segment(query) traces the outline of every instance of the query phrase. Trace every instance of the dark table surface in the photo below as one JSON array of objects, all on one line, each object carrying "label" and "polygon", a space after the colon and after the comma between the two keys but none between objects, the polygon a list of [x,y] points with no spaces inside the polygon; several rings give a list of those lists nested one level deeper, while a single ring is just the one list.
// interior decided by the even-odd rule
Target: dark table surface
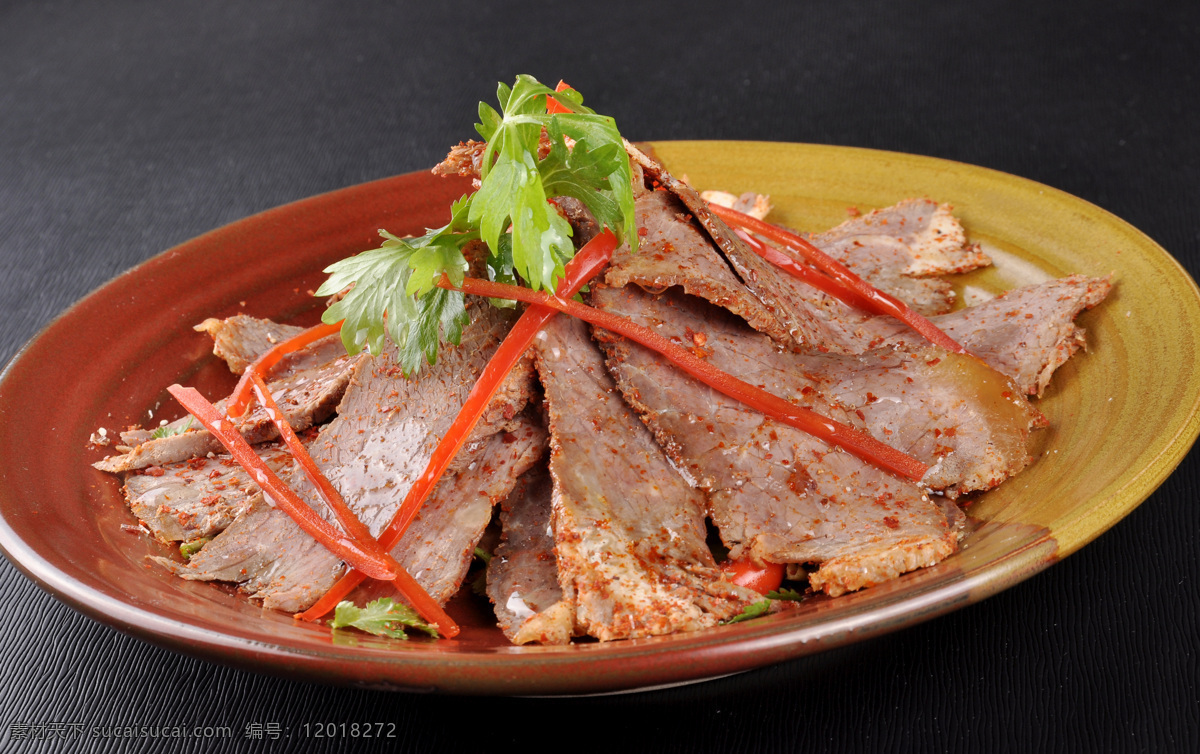
[{"label": "dark table surface", "polygon": [[[816,3],[650,5],[603,11],[559,3],[432,7],[415,3],[210,2],[10,3],[0,4],[0,364],[72,302],[122,271],[174,244],[244,216],[305,196],[431,165],[470,130],[476,103],[521,72],[572,83],[634,139],[757,139],[861,146],[943,157],[1014,173],[1073,193],[1126,219],[1163,245],[1194,275],[1200,267],[1200,5],[1184,2]],[[558,700],[416,697],[301,683],[207,663],[131,638],[65,608],[0,559],[0,750],[75,750],[59,742],[18,740],[14,726],[74,722],[96,725],[220,725],[237,733],[226,741],[87,740],[95,750],[302,750],[297,742],[244,739],[247,724],[394,722],[399,739],[356,744],[436,752],[526,744],[664,751],[1200,750],[1200,542],[1196,452],[1135,512],[1075,555],[997,596],[917,627],[802,660],[694,686],[615,697]],[[350,750],[352,741],[305,741],[305,747]]]}]

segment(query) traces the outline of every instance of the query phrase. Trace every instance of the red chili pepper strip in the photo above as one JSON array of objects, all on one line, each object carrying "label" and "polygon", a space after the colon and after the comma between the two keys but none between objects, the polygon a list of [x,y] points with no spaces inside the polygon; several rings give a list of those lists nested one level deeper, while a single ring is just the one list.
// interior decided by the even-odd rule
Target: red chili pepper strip
[{"label": "red chili pepper strip", "polygon": [[[547,306],[628,338],[661,354],[685,372],[720,392],[775,419],[844,449],[862,459],[895,474],[917,481],[921,479],[929,468],[926,464],[851,427],[798,406],[713,367],[708,362],[650,329],[619,316],[593,308],[577,302],[514,286],[466,277],[458,289],[470,294],[495,298],[511,299]],[[444,276],[438,286],[451,290],[457,289]]]},{"label": "red chili pepper strip", "polygon": [[723,563],[719,566],[732,583],[754,590],[760,594],[765,595],[781,586],[785,572],[785,565],[776,563],[767,563],[761,566],[748,559],[746,560],[731,560]]},{"label": "red chili pepper strip", "polygon": [[223,444],[233,457],[281,510],[288,514],[300,527],[333,553],[372,578],[389,581],[396,578],[398,566],[389,556],[368,552],[330,524],[299,498],[263,461],[240,434],[231,420],[224,416],[196,390],[175,384],[168,387],[168,392],[216,438]]},{"label": "red chili pepper strip", "polygon": [[281,437],[294,458],[348,534],[366,551],[378,550],[378,554],[387,555],[367,528],[345,503],[341,495],[320,470],[278,407],[265,383],[259,375],[255,374],[251,376],[254,392],[269,417],[279,430]]},{"label": "red chili pepper strip", "polygon": [[252,379],[254,391],[267,413],[279,430],[282,438],[296,460],[349,535],[362,549],[394,562],[397,575],[393,582],[402,595],[425,620],[436,625],[443,636],[452,638],[460,632],[459,627],[426,591],[406,571],[373,536],[369,530],[346,504],[340,494],[321,472],[282,414],[261,377],[254,373]]},{"label": "red chili pepper strip", "polygon": [[[547,97],[547,114],[570,113],[571,111],[551,97]],[[572,88],[561,79],[555,89],[556,92],[561,92]]]},{"label": "red chili pepper strip", "polygon": [[341,322],[332,325],[322,324],[305,330],[293,337],[278,344],[263,354],[246,368],[229,399],[226,406],[226,414],[231,417],[241,417],[247,409],[251,396],[251,380],[254,375],[265,377],[267,371],[277,363],[286,355],[322,338],[340,331]]},{"label": "red chili pepper strip", "polygon": [[[397,544],[452,460],[467,438],[501,384],[541,329],[558,312],[547,307],[534,305],[524,312],[485,367],[455,420],[435,449],[427,466],[408,493],[389,525],[380,535],[380,540],[389,550]],[[558,294],[567,298],[574,296],[584,285],[608,265],[618,240],[610,231],[605,231],[583,247],[565,267],[565,275],[558,288]],[[296,616],[305,620],[316,620],[331,610],[364,579],[363,575],[350,570],[316,604]]]},{"label": "red chili pepper strip", "polygon": [[[727,222],[780,243],[798,252],[819,269],[847,288],[856,292],[861,297],[872,304],[868,311],[878,314],[886,314],[901,320],[932,343],[953,352],[964,354],[968,353],[964,348],[931,322],[898,299],[873,287],[843,265],[798,235],[784,229],[735,210],[712,203],[709,208],[716,215]],[[852,301],[845,302],[854,306]]]},{"label": "red chili pepper strip", "polygon": [[753,236],[740,229],[735,229],[735,233],[757,254],[773,265],[804,281],[808,284],[845,303],[856,308],[868,311],[874,311],[872,303],[858,295],[856,291],[846,287],[831,277],[808,265],[802,264],[775,247],[764,244]]}]

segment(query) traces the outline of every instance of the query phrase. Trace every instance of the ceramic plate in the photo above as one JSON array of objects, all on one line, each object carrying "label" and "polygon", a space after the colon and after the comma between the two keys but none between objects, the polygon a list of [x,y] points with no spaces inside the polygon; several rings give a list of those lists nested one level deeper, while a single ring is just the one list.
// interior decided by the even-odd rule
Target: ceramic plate
[{"label": "ceramic plate", "polygon": [[88,445],[91,433],[180,415],[162,388],[177,381],[221,396],[233,379],[211,355],[208,339],[190,328],[204,318],[241,312],[304,324],[316,322],[319,309],[311,295],[329,262],[378,244],[377,228],[404,234],[443,224],[449,202],[465,191],[465,183],[418,172],[317,196],[242,220],[176,247],[110,282],[55,320],[7,366],[0,388],[0,545],[17,566],[53,595],[98,620],[153,642],[214,660],[299,678],[399,689],[512,694],[587,693],[639,688],[719,676],[793,658],[914,624],[986,597],[1035,573],[1095,538],[1144,500],[1179,463],[1200,429],[1195,363],[1200,329],[1200,301],[1195,284],[1170,256],[1139,231],[1099,208],[1046,186],[985,169],[926,157],[826,146],[731,142],[666,142],[653,145],[668,167],[700,187],[771,194],[776,222],[819,231],[843,221],[850,206],[865,210],[921,195],[952,203],[970,234],[997,261],[994,268],[960,277],[963,295],[991,292],[1071,273],[1114,275],[1116,289],[1106,302],[1078,319],[1088,332],[1089,348],[1060,369],[1039,407],[1053,423],[1033,439],[1037,462],[1013,480],[970,503],[973,528],[961,551],[937,566],[838,599],[812,598],[790,613],[692,634],[570,647],[508,647],[480,601],[461,598],[449,607],[465,629],[454,641],[335,640],[326,629],[258,608],[226,587],[178,580],[146,560],[167,548],[122,526],[135,523],[123,502],[117,480],[89,466],[107,452]]}]

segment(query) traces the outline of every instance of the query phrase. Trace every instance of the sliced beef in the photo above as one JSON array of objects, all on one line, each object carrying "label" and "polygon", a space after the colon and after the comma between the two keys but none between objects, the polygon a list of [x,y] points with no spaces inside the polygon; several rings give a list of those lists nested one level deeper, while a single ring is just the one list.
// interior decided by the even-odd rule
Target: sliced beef
[{"label": "sliced beef", "polygon": [[[497,433],[476,442],[462,451],[461,471],[446,474],[392,554],[437,601],[443,604],[459,588],[468,568],[471,555],[491,516],[492,504],[509,494],[518,476],[545,453],[545,433],[535,424],[519,416],[512,424],[513,433]],[[337,581],[344,571],[344,564],[298,527],[289,517],[270,505],[261,494],[253,498],[250,509],[184,564],[161,558],[157,560],[184,579],[235,582],[253,598],[262,599],[264,607],[292,611],[307,609]],[[396,487],[395,502],[390,511],[381,511],[371,530],[377,535],[407,493],[407,485]],[[359,603],[379,594],[378,586],[364,585],[365,594],[352,595]],[[308,489],[300,486],[293,473],[292,486],[300,492]],[[354,509],[357,503],[346,493],[347,501]],[[389,587],[382,592],[393,597]],[[365,523],[367,516],[356,510]]]},{"label": "sliced beef", "polygon": [[637,225],[647,231],[639,240],[639,251],[634,255],[626,242],[615,251],[612,265],[606,273],[606,282],[619,287],[631,283],[653,290],[662,290],[671,286],[681,286],[690,294],[702,297],[739,315],[757,329],[777,339],[785,339],[789,337],[778,321],[738,279],[725,261],[716,252],[707,236],[675,195],[665,191],[650,191],[642,194],[635,201]]},{"label": "sliced beef", "polygon": [[[190,541],[219,533],[251,506],[251,499],[260,493],[260,488],[241,467],[227,453],[210,457],[200,457],[154,469],[151,473],[134,473],[127,478],[124,489],[127,501],[135,516],[160,540],[167,543]],[[292,458],[286,449],[275,443],[256,445],[255,450],[273,471],[280,474],[291,464]]]},{"label": "sliced beef", "polygon": [[715,204],[733,209],[761,220],[765,220],[772,208],[769,197],[752,192],[745,192],[739,196],[727,192],[715,190],[700,191],[700,197],[710,204]]},{"label": "sliced beef", "polygon": [[451,478],[426,503],[392,554],[439,604],[443,604],[457,591],[468,571],[474,551],[491,519],[494,505],[509,495],[519,477],[545,456],[548,440],[545,427],[523,416],[514,421],[510,430],[495,433],[485,440],[468,464],[476,464]]},{"label": "sliced beef", "polygon": [[990,259],[975,245],[967,245],[964,228],[953,215],[951,205],[937,203],[928,199],[918,198],[905,200],[895,205],[853,218],[826,232],[813,235],[809,239],[814,245],[843,262],[867,272],[874,268],[888,268],[894,274],[916,277],[960,273],[990,265]]},{"label": "sliced beef", "polygon": [[[1019,393],[1009,379],[975,360],[931,347],[910,352],[885,349],[855,356],[780,351],[769,338],[748,328],[744,322],[703,301],[674,289],[655,296],[631,286],[621,289],[597,288],[592,299],[598,307],[640,323],[701,353],[710,364],[745,381],[862,430],[937,468],[925,480],[931,487],[956,493],[991,488],[1028,465],[1027,439],[1031,430],[1045,421]],[[661,361],[660,357],[642,348],[629,354],[630,363]]]},{"label": "sliced beef", "polygon": [[[269,381],[268,385],[283,414],[294,429],[300,431],[324,421],[333,413],[355,369],[367,356],[349,356],[342,350],[342,355],[317,367],[285,372],[285,376]],[[187,431],[159,438],[149,439],[126,453],[104,459],[94,464],[97,469],[115,473],[154,466],[160,466],[223,451],[223,446],[195,421]],[[257,405],[237,422],[238,431],[252,444],[278,439],[278,431],[262,407]],[[190,420],[185,416],[170,427],[181,427]],[[223,398],[215,405],[223,414],[226,402]]]},{"label": "sliced beef", "polygon": [[[850,222],[811,239],[819,248],[841,259],[871,284],[899,298],[926,315],[948,311],[953,301],[951,287],[944,281],[910,277],[943,269],[964,269],[987,261],[984,255],[964,249],[965,233],[947,209],[923,200],[911,200]],[[659,164],[631,147],[630,156],[643,167],[648,175],[677,197],[697,219],[743,283],[778,323],[769,329],[749,320],[758,330],[769,334],[786,347],[815,349],[838,353],[856,353],[865,350],[859,328],[871,317],[789,275],[755,254],[738,235],[708,209],[707,203],[691,187],[675,178]]]},{"label": "sliced beef", "polygon": [[574,604],[564,600],[559,583],[552,523],[552,480],[547,466],[540,462],[527,472],[510,495],[501,504],[500,519],[503,537],[487,567],[487,593],[493,604],[500,628],[512,643],[564,644],[569,642],[574,630]]},{"label": "sliced beef", "polygon": [[[302,332],[304,328],[278,324],[269,320],[238,315],[224,320],[208,319],[194,329],[210,334],[214,341],[214,354],[225,360],[233,373],[243,373],[246,367],[277,344]],[[338,335],[331,335],[286,355],[266,373],[268,383],[289,378],[301,372],[320,374],[326,366],[345,356],[345,350]],[[124,446],[136,446],[155,439],[154,430],[136,429],[120,433]],[[185,416],[165,426],[171,434],[180,433],[195,426],[199,429],[190,416]],[[333,396],[335,403],[339,396]]]},{"label": "sliced beef", "polygon": [[[820,566],[810,579],[813,586],[834,595],[884,581],[914,568],[932,565],[956,550],[960,515],[955,507],[931,500],[916,484],[896,478],[805,433],[776,422],[694,380],[648,350],[626,340],[604,336],[609,365],[625,398],[635,407],[680,469],[709,494],[712,516],[732,557],[782,563],[812,563]],[[828,416],[845,416],[845,410],[812,391],[808,394],[788,395]],[[714,361],[720,343],[692,341]],[[600,289],[593,296],[594,303],[605,309],[610,290]],[[744,360],[752,363],[758,354],[750,353]]]},{"label": "sliced beef", "polygon": [[554,480],[553,515],[559,581],[564,599],[574,603],[576,631],[605,641],[701,629],[738,614],[758,596],[724,580],[706,543],[705,498],[683,480],[630,408],[621,399],[583,322],[558,316],[543,330],[535,344],[538,369],[546,394],[551,435],[550,470]]},{"label": "sliced beef", "polygon": [[[1074,318],[1082,311],[1101,303],[1113,286],[1108,278],[1073,275],[1067,277],[1009,291],[991,300],[933,319],[934,323],[968,350],[996,369],[1012,378],[1023,393],[1041,396],[1055,371],[1086,343],[1084,330],[1074,324]],[[880,319],[874,323],[871,335],[885,346],[913,349],[921,338],[897,323]]]},{"label": "sliced beef", "polygon": [[469,140],[452,147],[446,158],[431,170],[435,175],[468,177],[478,181],[482,165],[482,158],[487,146],[486,142]]},{"label": "sliced beef", "polygon": [[237,315],[223,320],[212,318],[207,319],[195,327],[196,331],[207,333],[214,341],[214,355],[225,360],[233,373],[240,374],[261,355],[279,343],[298,335],[304,328],[276,323],[270,320],[243,315]]},{"label": "sliced beef", "polygon": [[[417,379],[405,379],[391,352],[359,361],[335,419],[324,428],[309,450],[314,460],[359,518],[376,534],[386,525],[423,469],[509,325],[508,314],[487,306],[471,307],[473,321],[464,331],[460,346],[443,349],[436,365],[423,369]],[[343,569],[342,563],[299,529],[285,514],[259,505],[228,528],[178,572],[186,578],[230,580],[240,583],[266,606],[289,610],[303,609],[327,590]],[[473,501],[484,484],[489,499],[504,497],[524,469],[518,460],[531,455],[525,444],[538,444],[533,436],[496,447],[489,439],[506,428],[517,429],[526,425],[518,416],[533,390],[532,368],[526,360],[511,373],[473,433],[454,470],[461,475],[480,475],[480,481],[454,477],[444,478],[435,494],[451,496],[445,505],[429,500],[420,527],[415,523],[399,546],[435,525],[452,526],[458,504],[464,504],[456,491],[462,484]],[[458,562],[444,552],[443,562],[423,567],[419,582],[449,598],[445,585],[454,579]],[[288,482],[318,510],[323,510],[299,470],[293,469]],[[447,511],[444,517],[431,511]]]}]

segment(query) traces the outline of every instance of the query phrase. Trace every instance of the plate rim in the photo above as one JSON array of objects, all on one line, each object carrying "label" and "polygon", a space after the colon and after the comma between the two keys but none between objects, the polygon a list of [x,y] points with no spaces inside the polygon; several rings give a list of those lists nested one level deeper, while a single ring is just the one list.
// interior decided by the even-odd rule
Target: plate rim
[{"label": "plate rim", "polygon": [[[641,686],[700,681],[841,646],[928,620],[997,593],[1037,573],[1107,531],[1151,495],[1176,469],[1200,434],[1200,398],[1198,394],[1186,419],[1154,459],[1163,461],[1143,468],[1124,487],[1142,481],[1138,492],[1103,522],[1104,526],[1047,553],[1039,539],[992,561],[972,578],[953,581],[927,592],[919,592],[915,613],[913,596],[904,596],[850,616],[809,626],[779,629],[777,616],[713,631],[587,646],[603,646],[602,654],[582,661],[606,667],[587,687],[541,677],[500,677],[528,663],[524,651],[498,652],[428,653],[428,658],[404,655],[389,663],[372,654],[348,661],[363,667],[381,665],[390,670],[421,663],[437,668],[447,664],[473,663],[484,667],[484,678],[461,670],[441,679],[436,686],[398,682],[394,673],[361,672],[354,678],[327,668],[330,653],[263,642],[191,624],[115,598],[71,577],[16,534],[0,506],[0,549],[19,571],[57,599],[93,619],[160,646],[225,664],[310,680],[396,690],[510,694],[636,691]],[[230,229],[257,224],[348,194],[377,191],[397,180],[427,172],[415,171],[317,194],[259,212],[180,243],[120,273],[55,316],[18,349],[0,372],[0,404],[8,381],[39,342],[93,300],[152,265],[158,265]],[[772,145],[856,154],[869,159],[897,159],[989,174],[1002,180],[1057,194],[1061,199],[1081,203],[1136,233],[1144,242],[1138,253],[1151,249],[1171,265],[1174,275],[1190,284],[1190,305],[1200,312],[1200,289],[1180,262],[1144,232],[1105,209],[1073,195],[1029,179],[988,168],[947,159],[858,147],[784,142],[683,140],[650,142],[682,148],[697,145]],[[665,664],[688,648],[707,655],[710,662],[687,668]],[[538,653],[543,660],[560,656],[568,667],[594,651],[569,649],[555,653]],[[640,671],[625,673],[611,665],[635,658],[649,661]],[[841,624],[837,637],[829,639],[827,626]]]}]

